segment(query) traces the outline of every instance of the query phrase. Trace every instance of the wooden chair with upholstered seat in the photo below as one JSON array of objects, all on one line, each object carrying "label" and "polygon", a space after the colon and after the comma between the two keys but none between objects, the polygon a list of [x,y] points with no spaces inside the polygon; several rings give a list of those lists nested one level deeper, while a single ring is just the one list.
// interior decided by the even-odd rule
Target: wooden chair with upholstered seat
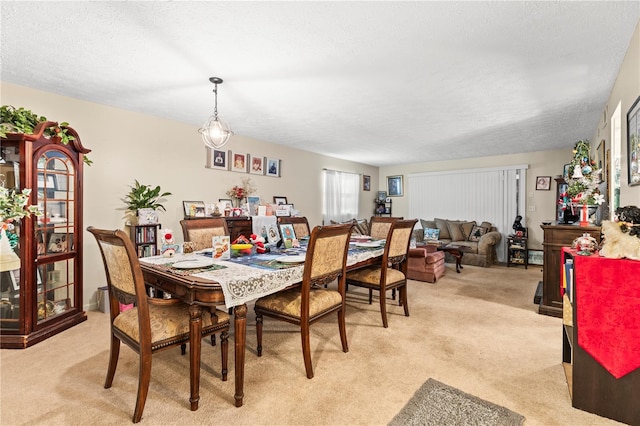
[{"label": "wooden chair with upholstered seat", "polygon": [[381,240],[387,238],[388,232],[392,224],[400,219],[393,217],[388,217],[372,216],[369,223],[369,236],[374,240]]},{"label": "wooden chair with upholstered seat", "polygon": [[[388,327],[386,303],[386,291],[398,289],[400,294],[399,301],[404,308],[405,316],[409,316],[409,310],[407,300],[407,254],[413,228],[417,220],[412,218],[411,220],[397,220],[392,223],[388,233],[381,263],[356,270],[347,274],[347,284],[379,291],[380,308],[383,326]],[[369,301],[371,304],[371,294]]]},{"label": "wooden chair with upholstered seat", "polygon": [[181,220],[180,222],[183,232],[184,241],[194,242],[196,251],[212,247],[212,236],[219,236],[230,235],[225,218],[205,218],[203,219],[199,219]]},{"label": "wooden chair with upholstered seat", "polygon": [[[147,297],[142,273],[135,249],[128,235],[120,230],[103,230],[90,227],[86,229],[94,235],[98,243],[105,269],[109,298],[111,339],[109,365],[104,387],[109,389],[112,385],[120,353],[120,342],[124,343],[139,354],[139,379],[133,422],[140,422],[147,397],[151,375],[152,354],[161,350],[185,344],[190,338],[190,314],[188,305],[176,299],[153,299]],[[222,370],[222,380],[227,380],[227,374],[229,317],[227,313],[219,310],[202,310],[202,337],[215,333],[221,333]],[[134,304],[134,307],[125,311],[120,311],[120,304]]]},{"label": "wooden chair with upholstered seat", "polygon": [[307,218],[305,217],[278,217],[278,224],[291,224],[293,227],[295,235],[297,239],[303,239],[301,238],[309,237],[311,233]]},{"label": "wooden chair with upholstered seat", "polygon": [[[345,318],[345,275],[347,255],[352,224],[316,226],[311,234],[304,264],[303,279],[301,285],[258,299],[255,304],[258,356],[262,356],[263,315],[301,326],[302,348],[306,374],[309,379],[313,378],[309,330],[311,324],[328,315],[337,312],[339,329],[343,353],[348,351]],[[338,279],[338,290],[323,288],[325,284]]]}]

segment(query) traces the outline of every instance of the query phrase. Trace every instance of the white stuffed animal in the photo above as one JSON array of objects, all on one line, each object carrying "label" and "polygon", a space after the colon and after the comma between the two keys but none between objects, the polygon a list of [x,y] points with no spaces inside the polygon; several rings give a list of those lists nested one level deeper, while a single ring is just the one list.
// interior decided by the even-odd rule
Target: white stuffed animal
[{"label": "white stuffed animal", "polygon": [[179,244],[174,244],[173,234],[171,229],[160,229],[162,243],[161,250],[162,256],[167,257],[173,257],[179,248]]}]

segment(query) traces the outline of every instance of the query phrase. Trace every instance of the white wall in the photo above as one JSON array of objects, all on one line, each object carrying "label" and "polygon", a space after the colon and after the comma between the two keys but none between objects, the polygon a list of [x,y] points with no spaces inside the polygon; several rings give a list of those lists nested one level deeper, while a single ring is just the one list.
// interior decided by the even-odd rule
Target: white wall
[{"label": "white wall", "polygon": [[[93,151],[87,155],[95,164],[85,168],[84,195],[84,227],[122,228],[124,224],[124,204],[121,200],[136,179],[145,184],[161,186],[163,190],[173,193],[165,204],[168,212],[159,214],[162,226],[173,229],[178,241],[183,240],[179,221],[183,216],[182,200],[201,200],[210,203],[226,197],[225,192],[233,186],[240,184],[243,177],[251,177],[257,189],[257,195],[272,203],[273,196],[284,196],[309,219],[310,225],[320,225],[322,220],[321,171],[325,168],[371,175],[371,191],[361,191],[360,217],[371,217],[378,181],[378,168],[290,148],[236,135],[229,144],[229,149],[282,159],[281,178],[276,178],[209,169],[205,168],[206,151],[196,127],[178,122],[118,109],[6,83],[0,82],[2,104],[26,108],[53,121],[67,121],[78,133],[84,146]],[[97,246],[92,235],[84,231],[84,309],[95,308],[95,294],[98,287],[105,285],[105,275]],[[209,112],[203,111],[203,122]]]},{"label": "white wall", "polygon": [[[526,211],[521,213],[525,219],[522,224],[529,228],[529,248],[541,250],[542,246],[543,234],[540,225],[543,220],[555,220],[556,192],[555,181],[552,181],[551,191],[535,191],[536,176],[549,176],[553,178],[562,174],[564,165],[570,162],[572,155],[573,142],[568,142],[568,149],[541,151],[532,153],[497,156],[414,164],[384,167],[380,168],[380,190],[386,190],[386,177],[399,174],[405,176],[405,194],[411,189],[407,186],[406,175],[412,173],[505,166],[528,164],[525,195]],[[408,197],[393,197],[393,210],[394,216],[408,216]],[[458,216],[450,219],[467,219],[463,211]],[[511,232],[511,229],[499,231],[507,234]],[[428,217],[418,218],[419,219],[434,219]],[[530,211],[533,207],[536,211]]]}]

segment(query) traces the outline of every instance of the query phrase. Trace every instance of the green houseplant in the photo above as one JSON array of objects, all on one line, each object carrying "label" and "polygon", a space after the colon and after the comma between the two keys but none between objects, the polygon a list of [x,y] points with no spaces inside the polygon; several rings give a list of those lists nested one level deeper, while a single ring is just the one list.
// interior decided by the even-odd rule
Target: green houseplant
[{"label": "green houseplant", "polygon": [[[6,137],[6,133],[14,133],[33,134],[35,128],[39,123],[48,121],[46,117],[38,115],[22,107],[16,108],[9,105],[4,105],[0,107],[0,137]],[[76,138],[68,132],[69,123],[65,122],[61,122],[56,126],[51,126],[45,129],[44,134],[48,137],[58,137],[63,144],[67,144]],[[91,165],[92,161],[86,155],[83,160],[87,165]]]},{"label": "green houseplant", "polygon": [[129,212],[130,216],[137,216],[139,210],[149,210],[154,211],[158,210],[167,211],[162,203],[166,196],[173,195],[169,192],[163,192],[160,186],[153,187],[149,185],[142,184],[137,180],[135,180],[135,184],[131,186],[128,194],[122,199],[126,205],[126,210]]}]

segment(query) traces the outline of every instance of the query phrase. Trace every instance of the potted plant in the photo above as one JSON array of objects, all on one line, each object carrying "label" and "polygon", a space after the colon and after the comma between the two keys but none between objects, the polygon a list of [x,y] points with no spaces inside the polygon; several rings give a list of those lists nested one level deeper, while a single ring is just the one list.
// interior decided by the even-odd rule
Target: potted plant
[{"label": "potted plant", "polygon": [[[12,133],[33,134],[35,128],[39,123],[48,121],[46,117],[38,115],[22,107],[18,108],[8,105],[4,105],[0,107],[0,137],[6,137],[7,133]],[[51,126],[45,129],[44,135],[48,137],[55,137],[59,138],[61,143],[66,144],[76,139],[74,136],[68,133],[68,129],[69,123],[65,122],[61,122],[56,126]],[[87,156],[84,156],[84,163],[91,166],[92,162]]]},{"label": "potted plant", "polygon": [[160,192],[162,191],[160,186],[153,187],[148,185],[141,184],[136,179],[134,184],[131,188],[128,194],[122,199],[127,206],[126,209],[133,217],[137,218],[138,224],[148,224],[157,223],[157,210],[167,211],[162,203],[166,196],[173,195],[169,192]]}]

